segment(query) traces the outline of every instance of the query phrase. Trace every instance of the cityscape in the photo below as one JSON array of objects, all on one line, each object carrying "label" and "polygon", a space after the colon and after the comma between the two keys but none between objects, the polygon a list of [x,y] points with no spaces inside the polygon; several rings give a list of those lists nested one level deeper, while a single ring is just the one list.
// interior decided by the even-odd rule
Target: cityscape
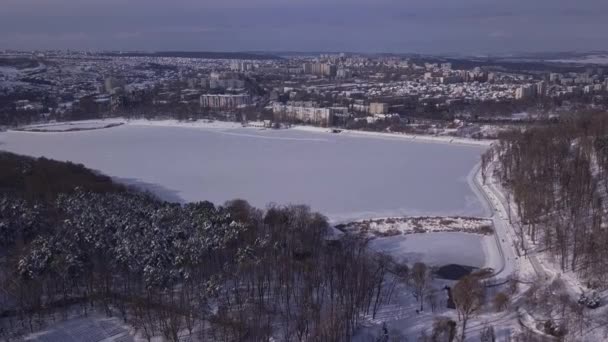
[{"label": "cityscape", "polygon": [[339,53],[307,56],[254,55],[255,59],[244,60],[233,54],[221,59],[213,58],[183,57],[181,53],[165,53],[162,58],[151,54],[92,53],[61,51],[51,51],[30,53],[5,51],[2,55],[3,70],[1,90],[4,125],[42,121],[60,121],[124,115],[138,117],[155,115],[183,119],[214,119],[251,124],[257,122],[293,124],[300,123],[321,126],[489,138],[495,137],[496,127],[513,121],[532,120],[574,110],[605,110],[608,103],[608,69],[601,64],[589,65],[554,61],[536,62],[514,62],[497,59],[461,59],[437,57],[380,56]]}]

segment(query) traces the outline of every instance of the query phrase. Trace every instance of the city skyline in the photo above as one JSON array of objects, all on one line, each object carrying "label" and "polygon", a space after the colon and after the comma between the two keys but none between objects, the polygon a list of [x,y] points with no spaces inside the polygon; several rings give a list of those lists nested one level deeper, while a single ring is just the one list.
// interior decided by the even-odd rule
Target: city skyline
[{"label": "city skyline", "polygon": [[160,0],[142,1],[109,0],[104,2],[67,0],[56,0],[51,3],[39,0],[7,0],[0,14],[0,46],[6,49],[160,50],[217,51],[344,51],[374,53],[422,53],[499,54],[503,53],[582,50],[599,50],[608,45],[608,38],[603,34],[608,27],[604,19],[608,13],[608,2],[591,0],[574,3],[562,0],[526,2],[518,0],[509,2],[467,0],[456,3],[444,0],[422,1],[364,0],[296,1],[260,0],[255,1],[233,0],[180,1],[169,3]]}]

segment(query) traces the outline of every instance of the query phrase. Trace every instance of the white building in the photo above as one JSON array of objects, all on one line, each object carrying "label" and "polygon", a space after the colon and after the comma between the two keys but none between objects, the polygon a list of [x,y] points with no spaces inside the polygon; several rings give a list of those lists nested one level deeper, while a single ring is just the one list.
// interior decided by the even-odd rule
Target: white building
[{"label": "white building", "polygon": [[245,106],[251,104],[251,96],[243,94],[233,95],[227,94],[211,95],[207,94],[200,97],[200,103],[201,107],[206,108],[235,108]]},{"label": "white building", "polygon": [[384,114],[388,113],[388,111],[389,107],[387,103],[370,103],[369,110],[371,114]]},{"label": "white building", "polygon": [[333,110],[330,108],[304,107],[284,105],[278,103],[273,105],[273,113],[276,120],[291,120],[300,121],[304,123],[314,124],[324,126],[330,126],[333,120]]},{"label": "white building", "polygon": [[241,72],[251,71],[254,70],[254,64],[249,62],[241,61],[236,60],[238,61],[232,61],[230,66],[231,70]]}]

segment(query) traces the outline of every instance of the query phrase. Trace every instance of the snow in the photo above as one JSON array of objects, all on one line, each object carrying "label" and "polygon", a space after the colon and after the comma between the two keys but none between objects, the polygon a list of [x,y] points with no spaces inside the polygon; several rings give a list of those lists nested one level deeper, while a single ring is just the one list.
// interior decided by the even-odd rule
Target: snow
[{"label": "snow", "polygon": [[81,317],[73,318],[54,324],[49,328],[25,337],[25,341],[56,342],[96,341],[111,342],[116,341],[127,342],[135,340],[129,334],[127,327],[117,318],[103,318],[99,315],[95,315],[88,317]]},{"label": "snow", "polygon": [[551,60],[549,62],[566,63],[590,64],[608,64],[608,55],[590,55],[582,58],[561,59]]},{"label": "snow", "polygon": [[113,126],[120,125],[125,123],[125,121],[120,119],[108,119],[106,120],[86,120],[74,122],[70,122],[52,123],[32,125],[24,126],[18,129],[24,131],[47,132],[63,132],[81,130],[87,130],[108,128],[109,126]]},{"label": "snow", "polygon": [[346,224],[342,229],[349,232],[368,232],[378,236],[434,232],[464,232],[484,234],[492,234],[492,221],[487,219],[464,217],[402,217],[400,218],[383,218],[357,221]]},{"label": "snow", "polygon": [[129,125],[144,126],[162,127],[185,128],[214,129],[235,129],[242,128],[242,124],[234,122],[218,121],[205,120],[189,121],[180,121],[172,119],[162,120],[155,120],[137,119],[132,120],[128,120]]},{"label": "snow", "polygon": [[[386,252],[400,261],[414,262],[421,261],[433,266],[456,264],[496,270],[501,280],[523,268],[532,267],[528,261],[518,260],[514,246],[515,235],[508,221],[503,196],[492,178],[482,186],[478,163],[473,169],[486,145],[464,139],[455,141],[448,138],[432,139],[377,133],[354,132],[330,133],[324,128],[302,127],[286,130],[262,130],[224,122],[193,122],[130,120],[124,125],[107,129],[72,132],[8,132],[0,134],[0,148],[19,153],[79,162],[110,175],[121,181],[148,189],[170,200],[183,201],[208,200],[220,202],[237,197],[245,198],[258,207],[272,201],[279,203],[305,203],[328,215],[334,223],[382,217],[402,217],[392,224],[382,218],[373,223],[373,229],[383,234],[395,228],[401,234],[388,237],[377,237],[370,242],[372,249]],[[423,329],[429,332],[434,317],[441,315],[456,319],[454,310],[445,310],[445,303],[436,313],[426,312],[416,314],[417,305],[407,289],[401,288],[395,292],[396,300],[382,306],[375,318],[367,317],[354,340],[365,341],[376,335],[384,321],[391,332],[398,331],[409,340],[415,340]],[[486,311],[469,323],[467,340],[478,340],[478,334],[487,320],[496,327],[500,342],[519,330],[515,312],[495,313]],[[489,235],[477,234],[479,225],[493,224],[496,233]],[[435,279],[433,287],[439,290],[445,282]],[[428,233],[414,233],[420,224]],[[451,217],[425,217],[432,215],[451,215]]]},{"label": "snow", "polygon": [[269,202],[307,204],[314,210],[323,212],[334,222],[379,217],[420,215],[481,216],[484,212],[481,202],[471,188],[467,179],[472,166],[476,163],[485,147],[465,145],[426,143],[411,139],[361,134],[333,134],[300,129],[268,130],[241,127],[237,123],[214,122],[190,122],[133,120],[122,126],[99,130],[40,133],[10,131],[0,134],[0,148],[11,152],[82,163],[122,181],[150,190],[165,199],[182,202],[208,200],[219,203],[236,198],[244,198],[256,206],[265,207]]},{"label": "snow", "polygon": [[[491,145],[493,141],[489,140],[479,140],[446,136],[416,135],[400,133],[373,132],[354,130],[342,130],[339,134],[343,135],[362,136],[372,137],[384,139],[402,139],[411,140],[419,142],[440,143],[444,144],[465,145],[480,146],[487,147]],[[309,126],[294,126],[293,129],[302,131],[315,132],[329,132],[331,129]]]}]

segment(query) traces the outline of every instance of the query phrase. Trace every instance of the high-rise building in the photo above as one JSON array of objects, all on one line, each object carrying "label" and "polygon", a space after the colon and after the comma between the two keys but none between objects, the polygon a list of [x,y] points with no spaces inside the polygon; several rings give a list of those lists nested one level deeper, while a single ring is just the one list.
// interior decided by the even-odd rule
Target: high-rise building
[{"label": "high-rise building", "polygon": [[308,74],[312,74],[322,76],[331,77],[335,77],[337,72],[337,67],[329,63],[303,63],[303,69],[304,73]]},{"label": "high-rise building", "polygon": [[249,62],[241,61],[236,60],[238,61],[232,61],[230,66],[231,70],[235,71],[242,72],[250,71],[254,69],[254,64]]},{"label": "high-rise building", "polygon": [[304,63],[302,67],[304,73],[307,74],[311,74],[313,73],[312,68],[313,63]]},{"label": "high-rise building", "polygon": [[337,78],[350,78],[352,75],[351,71],[347,69],[341,68],[337,70],[336,75]]},{"label": "high-rise building", "polygon": [[321,73],[323,76],[334,77],[336,76],[337,68],[335,65],[324,63],[321,67]]},{"label": "high-rise building", "polygon": [[552,82],[556,82],[560,80],[561,76],[561,74],[557,73],[551,73],[549,77],[549,80]]},{"label": "high-rise building", "polygon": [[546,82],[542,81],[536,84],[536,95],[542,97],[547,95],[547,86]]},{"label": "high-rise building", "polygon": [[530,98],[535,96],[537,87],[534,85],[525,85],[516,89],[515,96],[516,99],[523,99]]}]

